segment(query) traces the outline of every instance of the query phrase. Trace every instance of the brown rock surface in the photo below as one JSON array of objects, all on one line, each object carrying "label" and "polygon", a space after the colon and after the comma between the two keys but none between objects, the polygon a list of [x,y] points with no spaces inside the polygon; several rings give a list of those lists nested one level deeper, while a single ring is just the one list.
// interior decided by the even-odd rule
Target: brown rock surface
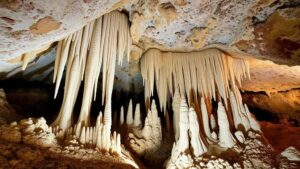
[{"label": "brown rock surface", "polygon": [[275,93],[279,91],[285,91],[296,88],[300,88],[300,66],[293,66],[279,65],[274,63],[270,61],[264,61],[255,59],[251,59],[249,63],[250,63],[250,69],[251,79],[247,80],[247,79],[242,82],[241,90],[248,91],[258,92],[261,91],[268,93]]},{"label": "brown rock surface", "polygon": [[[271,113],[275,116],[273,117],[283,118],[300,121],[300,90],[298,89],[294,89],[292,90],[275,93],[271,93],[269,96],[261,92],[259,93],[245,93],[241,96],[243,96],[243,101],[250,107],[266,111]],[[263,113],[261,112],[256,112],[259,113]]]},{"label": "brown rock surface", "polygon": [[267,138],[270,143],[278,152],[281,151],[282,151],[288,147],[293,146],[299,150],[300,148],[300,141],[299,143],[300,137],[299,133],[300,131],[300,127],[291,126],[290,124],[284,122],[282,123],[278,123],[276,124],[268,122],[262,122],[260,123],[262,131],[263,132],[265,137]]},{"label": "brown rock surface", "polygon": [[104,155],[102,159],[96,160],[88,160],[90,161],[84,160],[72,159],[68,157],[65,157],[59,154],[54,153],[46,149],[42,149],[23,144],[19,144],[11,143],[0,140],[0,168],[22,168],[26,169],[31,168],[59,168],[63,169],[70,168],[92,168],[107,169],[111,168],[111,169],[115,168],[126,169],[133,168],[132,166],[123,163],[118,160],[118,158],[114,158],[110,156],[106,156]]},{"label": "brown rock surface", "polygon": [[258,24],[254,26],[254,39],[250,40],[242,40],[235,44],[238,48],[247,53],[251,53],[254,55],[260,55],[259,59],[260,58],[271,60],[275,61],[279,63],[294,65],[300,63],[300,7],[291,8],[279,9],[275,12],[268,18],[266,22]]},{"label": "brown rock surface", "polygon": [[4,123],[9,123],[14,121],[17,120],[21,119],[21,116],[17,114],[16,113],[14,109],[12,107],[8,102],[6,98],[6,95],[3,89],[0,89],[0,125]]},{"label": "brown rock surface", "polygon": [[37,23],[33,24],[30,28],[30,32],[34,34],[38,34],[39,35],[47,33],[57,29],[60,27],[61,23],[57,21],[52,17],[51,16],[47,16],[37,21]]}]

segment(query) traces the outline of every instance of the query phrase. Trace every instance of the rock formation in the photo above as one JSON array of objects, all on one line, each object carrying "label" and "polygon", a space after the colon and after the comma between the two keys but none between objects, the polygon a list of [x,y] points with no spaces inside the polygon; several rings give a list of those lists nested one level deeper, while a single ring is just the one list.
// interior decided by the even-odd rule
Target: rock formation
[{"label": "rock formation", "polygon": [[[247,60],[230,57],[218,49],[207,49],[199,52],[181,53],[161,52],[156,49],[149,49],[141,59],[141,71],[145,84],[145,96],[150,97],[153,93],[155,83],[158,93],[161,109],[165,109],[167,103],[168,97],[172,96],[175,91],[172,84],[179,88],[179,92],[182,96],[186,95],[190,104],[190,91],[193,90],[197,93],[200,93],[207,97],[216,99],[216,90],[218,90],[220,95],[223,99],[227,99],[229,96],[230,88],[234,89],[241,84],[242,79],[249,78],[249,66]],[[237,91],[233,94],[237,95]],[[190,59],[186,59],[187,56]]]},{"label": "rock formation", "polygon": [[219,134],[219,142],[220,146],[228,148],[230,148],[234,146],[236,142],[232,134],[231,133],[229,126],[228,118],[226,114],[225,109],[221,102],[219,102],[218,105],[218,116]]},{"label": "rock formation", "polygon": [[[114,0],[105,2],[97,0],[43,2],[38,0],[27,1],[15,0],[5,0],[0,3],[0,78],[4,79],[3,88],[11,88],[15,86],[26,86],[22,82],[26,80],[40,80],[46,83],[52,80],[55,103],[44,106],[52,113],[34,114],[29,108],[27,113],[18,113],[18,105],[12,101],[11,106],[0,88],[0,168],[61,168],[67,166],[75,167],[72,162],[78,164],[77,168],[87,167],[98,168],[159,168],[163,166],[169,169],[182,168],[288,168],[295,169],[300,167],[298,144],[294,143],[287,149],[286,137],[297,139],[297,113],[298,99],[296,95],[282,93],[300,87],[299,66],[290,67],[267,61],[259,61],[253,58],[266,58],[275,62],[293,65],[299,64],[299,10],[300,3],[292,1],[237,1],[182,0],[164,1],[139,0],[127,1]],[[285,126],[288,131],[282,130],[277,133],[292,132],[281,136],[282,145],[272,146],[273,141],[267,139],[275,134],[269,132],[270,127],[268,122],[258,122],[252,113],[253,107],[275,112],[291,113],[280,127]],[[251,96],[260,92],[263,96],[250,98],[248,106],[243,100],[240,90]],[[46,161],[50,162],[44,166],[37,165]],[[59,109],[55,107],[62,100]],[[22,78],[14,82],[13,78]],[[112,111],[116,112],[112,120]],[[50,125],[52,117],[55,121]],[[51,116],[57,113],[57,118]]]}]

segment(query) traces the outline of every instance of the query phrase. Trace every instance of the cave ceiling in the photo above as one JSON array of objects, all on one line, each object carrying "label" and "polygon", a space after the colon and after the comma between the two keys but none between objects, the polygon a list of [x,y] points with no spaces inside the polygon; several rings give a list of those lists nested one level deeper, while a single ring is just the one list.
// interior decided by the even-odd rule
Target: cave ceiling
[{"label": "cave ceiling", "polygon": [[[122,11],[128,15],[131,24],[130,29],[132,39],[131,56],[131,62],[124,65],[116,70],[120,83],[133,80],[138,81],[135,75],[139,74],[138,63],[140,57],[148,49],[155,48],[165,51],[189,52],[201,50],[207,48],[216,47],[237,57],[250,57],[263,60],[268,60],[278,64],[293,66],[300,64],[300,2],[296,0],[203,0],[199,1],[193,0],[131,0],[108,0],[104,1],[86,0],[51,1],[37,0],[1,0],[0,5],[0,55],[1,75],[5,74],[10,76],[21,70],[20,66],[24,63],[23,53],[37,51],[27,62],[36,62],[42,57],[47,56],[46,62],[41,62],[42,66],[54,60],[49,57],[52,49],[56,47],[55,42],[67,36],[103,14],[116,9]],[[251,82],[247,83],[243,89],[257,91],[262,90],[266,91],[266,85],[259,88],[253,88],[253,84],[260,84],[253,77]],[[271,68],[269,62],[259,62],[257,68],[253,60],[251,66],[253,70],[265,67]],[[300,83],[296,80],[287,88],[298,88]],[[293,73],[287,77],[298,79]],[[285,89],[279,87],[277,91]],[[29,63],[29,67],[35,66]],[[259,71],[253,71],[252,75]],[[115,84],[118,86],[118,79]],[[262,67],[262,63],[267,64]],[[281,73],[282,78],[285,73]]]}]

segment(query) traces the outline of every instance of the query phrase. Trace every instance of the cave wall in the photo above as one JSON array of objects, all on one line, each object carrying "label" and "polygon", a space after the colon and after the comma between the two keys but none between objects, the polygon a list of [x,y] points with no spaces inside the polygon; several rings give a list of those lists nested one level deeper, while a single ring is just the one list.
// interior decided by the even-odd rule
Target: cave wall
[{"label": "cave wall", "polygon": [[[242,94],[243,98],[243,100],[248,106],[253,108],[256,109],[255,113],[257,114],[261,113],[265,113],[267,112],[276,119],[277,117],[280,121],[280,119],[295,120],[299,123],[300,123],[300,89],[294,89],[275,93],[271,93],[269,96],[264,93],[260,92],[261,93],[253,92],[246,92]],[[272,119],[264,119],[267,120],[274,120]]]}]

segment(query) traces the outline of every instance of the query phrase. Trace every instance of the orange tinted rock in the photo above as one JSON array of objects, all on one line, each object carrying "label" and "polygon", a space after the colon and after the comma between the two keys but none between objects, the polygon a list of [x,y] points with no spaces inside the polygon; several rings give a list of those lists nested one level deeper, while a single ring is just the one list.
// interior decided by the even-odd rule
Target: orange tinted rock
[{"label": "orange tinted rock", "polygon": [[291,8],[278,10],[269,17],[265,23],[257,24],[254,28],[254,34],[255,38],[252,40],[242,40],[235,44],[239,49],[247,53],[255,52],[261,55],[266,59],[270,59],[274,61],[278,61],[279,63],[290,64],[300,63],[300,33],[299,29],[300,25],[300,17],[296,17],[300,15],[300,7],[296,8]]},{"label": "orange tinted rock", "polygon": [[55,20],[50,16],[46,16],[48,17],[45,17],[41,19],[36,23],[31,26],[30,28],[30,32],[33,34],[44,34],[50,32],[59,28],[61,24],[61,23]]},{"label": "orange tinted rock", "polygon": [[265,137],[269,140],[270,144],[278,151],[282,151],[288,147],[293,146],[297,148],[298,149],[300,149],[300,145],[298,140],[300,139],[300,135],[298,133],[300,132],[300,128],[299,127],[295,127],[285,123],[273,124],[275,123],[265,122],[261,122],[260,124]]}]

